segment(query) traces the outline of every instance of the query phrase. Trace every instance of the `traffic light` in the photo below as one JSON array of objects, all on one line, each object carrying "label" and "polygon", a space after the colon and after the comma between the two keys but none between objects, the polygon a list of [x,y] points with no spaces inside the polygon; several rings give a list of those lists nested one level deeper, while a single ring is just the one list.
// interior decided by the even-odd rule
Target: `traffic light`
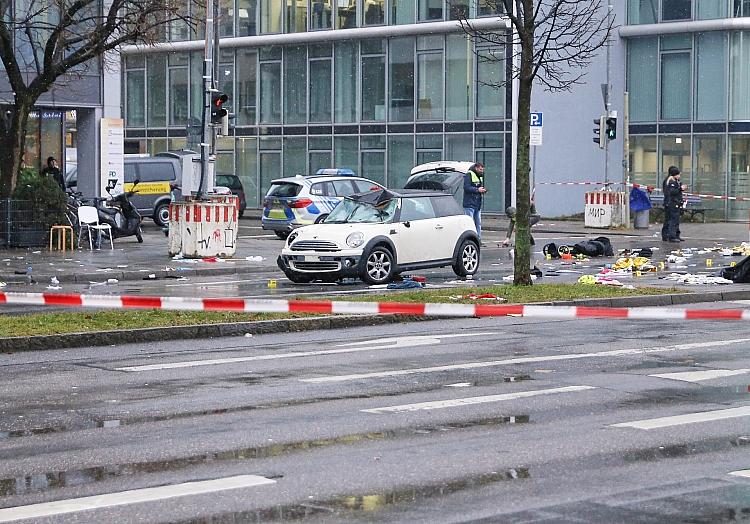
[{"label": "traffic light", "polygon": [[616,138],[617,122],[617,118],[614,116],[609,116],[606,120],[606,135],[608,140],[615,140]]},{"label": "traffic light", "polygon": [[228,117],[228,111],[222,105],[228,101],[228,96],[224,93],[215,93],[212,95],[211,106],[211,125],[222,125],[225,117]]},{"label": "traffic light", "polygon": [[601,116],[597,119],[592,120],[596,126],[598,126],[593,129],[594,135],[592,139],[594,143],[598,144],[599,148],[604,149],[606,144],[607,137],[606,132],[606,126],[607,116]]}]

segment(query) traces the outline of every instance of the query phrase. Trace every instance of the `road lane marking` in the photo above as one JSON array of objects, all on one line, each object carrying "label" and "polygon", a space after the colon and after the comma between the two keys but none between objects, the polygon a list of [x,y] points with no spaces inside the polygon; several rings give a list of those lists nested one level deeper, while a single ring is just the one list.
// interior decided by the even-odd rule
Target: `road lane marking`
[{"label": "road lane marking", "polygon": [[[262,361],[304,357],[372,351],[397,347],[401,348],[425,345],[425,339],[430,339],[429,344],[440,343],[439,338],[472,337],[500,334],[497,332],[479,332],[474,333],[446,335],[403,337],[397,345],[385,346],[377,346],[372,345],[359,347],[344,347],[340,349],[310,351],[250,356],[246,357],[237,357],[218,359],[187,361],[115,368],[116,371],[138,372],[195,367],[257,361]],[[371,344],[375,341],[365,341],[364,344]],[[354,345],[358,343],[340,345],[345,346]],[[404,340],[408,338],[412,340]]]},{"label": "road lane marking", "polygon": [[744,407],[694,413],[650,419],[646,419],[610,425],[610,427],[629,427],[647,430],[696,423],[750,416],[750,406],[744,406]]},{"label": "road lane marking", "polygon": [[750,369],[738,369],[734,370],[718,369],[716,370],[710,370],[656,374],[648,375],[651,377],[690,382],[699,382],[707,380],[746,374],[750,373]]},{"label": "road lane marking", "polygon": [[0,522],[9,522],[33,518],[37,519],[52,516],[132,504],[162,500],[177,497],[181,497],[272,484],[277,481],[254,475],[241,475],[206,481],[201,481],[133,490],[29,505],[9,508],[0,509]]},{"label": "road lane marking", "polygon": [[415,336],[411,335],[369,340],[340,344],[335,347],[347,347],[371,345],[376,345],[382,348],[410,347],[428,345],[440,343],[440,339],[460,338],[469,337],[495,335],[500,333],[496,332],[473,333],[465,333],[441,335],[419,335]]},{"label": "road lane marking", "polygon": [[730,472],[729,475],[750,478],[750,469],[746,470],[741,470]]},{"label": "road lane marking", "polygon": [[437,401],[433,401],[411,404],[407,404],[359,410],[363,412],[377,414],[388,413],[411,412],[413,411],[431,410],[455,407],[488,403],[519,399],[552,394],[575,392],[596,389],[595,387],[589,386],[569,386],[563,387],[538,390],[525,391],[513,393],[483,396]]},{"label": "road lane marking", "polygon": [[639,348],[586,353],[516,358],[492,361],[478,362],[418,368],[334,376],[328,376],[300,379],[301,382],[315,383],[338,382],[374,378],[381,378],[397,376],[403,376],[421,373],[429,373],[483,368],[510,365],[592,358],[608,357],[670,352],[709,347],[718,347],[750,341],[749,338],[683,344],[650,348]]}]

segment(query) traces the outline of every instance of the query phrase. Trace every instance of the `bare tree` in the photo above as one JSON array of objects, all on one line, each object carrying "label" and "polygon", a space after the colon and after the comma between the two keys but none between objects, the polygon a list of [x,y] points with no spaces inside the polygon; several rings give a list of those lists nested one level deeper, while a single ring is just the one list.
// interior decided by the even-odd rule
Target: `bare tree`
[{"label": "bare tree", "polygon": [[[537,84],[549,91],[569,91],[574,85],[582,83],[585,71],[601,47],[605,45],[612,31],[614,21],[604,0],[482,0],[483,7],[507,17],[511,23],[510,31],[478,29],[466,18],[460,21],[466,33],[477,45],[484,48],[503,49],[503,52],[477,52],[478,61],[510,61],[513,77],[519,80],[518,105],[518,142],[516,164],[516,237],[514,271],[514,284],[530,285],[530,230],[529,221],[531,198],[530,187],[529,138],[530,112],[533,86]],[[502,89],[506,83],[501,81],[491,86]]]},{"label": "bare tree", "polygon": [[29,114],[39,97],[56,85],[85,69],[86,65],[125,44],[151,45],[163,40],[169,23],[183,23],[194,30],[195,24],[189,13],[201,12],[198,0],[189,0],[195,7],[189,10],[185,1],[165,0],[0,0],[0,56],[12,93],[7,101],[0,100],[0,197],[9,197],[15,186],[23,157]]}]

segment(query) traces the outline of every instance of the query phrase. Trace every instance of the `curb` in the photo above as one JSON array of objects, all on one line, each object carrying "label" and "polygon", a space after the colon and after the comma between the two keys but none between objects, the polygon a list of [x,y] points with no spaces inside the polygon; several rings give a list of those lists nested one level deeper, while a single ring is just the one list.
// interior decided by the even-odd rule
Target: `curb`
[{"label": "curb", "polygon": [[[439,317],[403,315],[329,315],[317,317],[233,323],[164,327],[40,336],[0,338],[0,353],[13,353],[27,351],[100,346],[108,346],[127,343],[139,343],[189,339],[198,339],[279,333],[346,328],[434,320]],[[705,302],[715,302],[750,299],[750,290],[729,291],[605,298],[537,303],[532,305],[608,307],[656,307]]]}]

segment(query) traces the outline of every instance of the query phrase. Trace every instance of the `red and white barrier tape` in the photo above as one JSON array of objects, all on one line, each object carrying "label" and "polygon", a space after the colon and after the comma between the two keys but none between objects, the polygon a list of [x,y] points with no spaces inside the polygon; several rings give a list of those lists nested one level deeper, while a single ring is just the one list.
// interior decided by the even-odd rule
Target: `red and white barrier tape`
[{"label": "red and white barrier tape", "polygon": [[534,185],[543,185],[566,186],[585,186],[589,185],[602,186],[607,186],[615,184],[614,182],[538,182]]},{"label": "red and white barrier tape", "polygon": [[679,319],[684,320],[750,320],[750,310],[735,309],[697,310],[656,307],[630,308],[612,308],[577,306],[506,305],[496,304],[461,304],[439,303],[431,304],[387,302],[379,303],[368,302],[273,300],[226,298],[165,297],[36,293],[9,293],[0,293],[0,304],[16,304],[46,306],[61,306],[108,309],[151,309],[193,311],[217,311],[261,313],[370,314],[389,314],[448,317],[473,317],[512,316],[555,319],[598,318],[649,320]]},{"label": "red and white barrier tape", "polygon": [[[720,200],[743,201],[750,201],[750,197],[737,197],[722,195],[704,194],[688,192],[682,193],[687,196],[696,196],[702,198]],[[632,187],[639,188],[648,188],[648,192],[657,192],[661,193],[663,189],[650,186],[639,184],[628,184]]]}]

